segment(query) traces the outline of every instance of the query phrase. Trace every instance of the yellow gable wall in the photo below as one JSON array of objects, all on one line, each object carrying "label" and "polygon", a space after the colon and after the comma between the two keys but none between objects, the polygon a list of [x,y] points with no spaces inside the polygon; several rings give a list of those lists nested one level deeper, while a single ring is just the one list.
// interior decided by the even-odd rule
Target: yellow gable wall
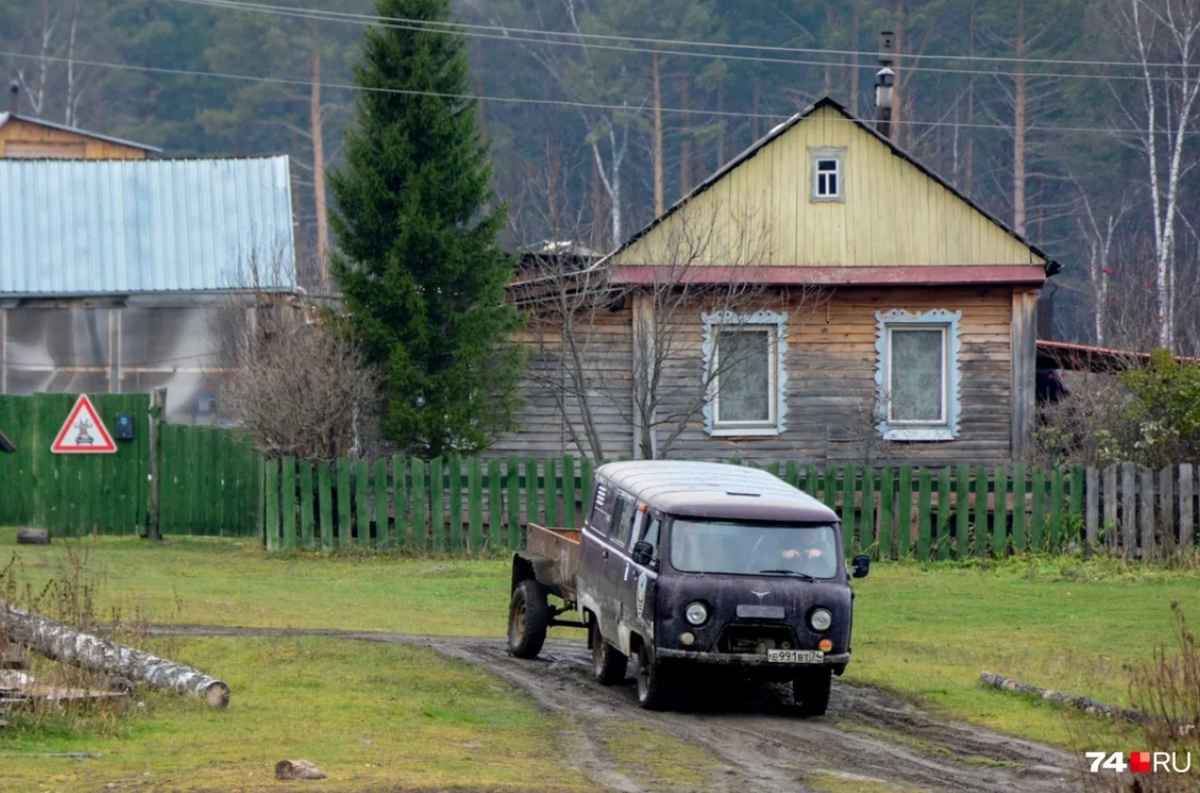
[{"label": "yellow gable wall", "polygon": [[[983,265],[1045,264],[1041,257],[832,107],[822,107],[761,149],[617,256],[617,264],[677,265],[686,263],[746,266],[760,264],[780,266]],[[844,203],[810,203],[812,158],[809,148],[846,147],[843,163]]]},{"label": "yellow gable wall", "polygon": [[13,156],[12,152],[6,151],[10,142],[14,149],[25,148],[22,144],[48,145],[52,149],[56,146],[62,147],[62,153],[54,155],[75,158],[81,156],[86,159],[146,159],[146,150],[65,130],[61,130],[13,118],[0,129],[0,157]]}]

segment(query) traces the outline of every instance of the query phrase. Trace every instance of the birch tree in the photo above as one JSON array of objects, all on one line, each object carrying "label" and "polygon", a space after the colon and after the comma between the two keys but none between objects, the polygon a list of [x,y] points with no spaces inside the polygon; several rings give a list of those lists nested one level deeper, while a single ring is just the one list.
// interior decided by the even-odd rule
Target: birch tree
[{"label": "birch tree", "polygon": [[1157,338],[1157,345],[1172,350],[1176,347],[1176,274],[1177,233],[1182,220],[1181,188],[1186,177],[1196,165],[1194,146],[1189,138],[1195,132],[1200,90],[1200,0],[1116,0],[1114,9],[1120,36],[1137,65],[1138,88],[1132,100],[1115,84],[1112,91],[1124,123],[1137,130],[1135,146],[1143,159],[1153,227]]}]

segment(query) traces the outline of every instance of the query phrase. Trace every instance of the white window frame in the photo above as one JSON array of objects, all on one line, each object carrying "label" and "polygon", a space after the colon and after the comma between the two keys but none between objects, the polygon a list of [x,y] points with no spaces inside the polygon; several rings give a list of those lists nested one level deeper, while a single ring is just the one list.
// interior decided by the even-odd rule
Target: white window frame
[{"label": "white window frame", "polygon": [[[845,201],[845,163],[846,147],[818,147],[809,149],[811,160],[811,181],[810,200],[814,203],[841,203]],[[827,174],[832,173],[836,175],[836,191],[832,193],[821,193],[820,186],[822,173]],[[835,171],[820,171],[820,163],[833,161],[835,165]]]},{"label": "white window frame", "polygon": [[[702,314],[704,329],[702,349],[704,360],[704,376],[708,380],[705,403],[702,410],[707,434],[713,437],[735,437],[776,436],[784,432],[786,425],[786,392],[787,376],[786,361],[787,341],[786,312],[764,311],[748,315],[730,311],[721,311]],[[719,421],[719,334],[725,331],[763,332],[768,330],[769,378],[768,391],[769,419],[761,422]]]},{"label": "white window frame", "polygon": [[[961,348],[960,328],[962,312],[939,309],[915,313],[899,309],[876,313],[877,324],[877,360],[876,383],[880,408],[878,429],[882,438],[893,441],[948,441],[958,438],[961,388],[960,352]],[[938,420],[896,419],[892,417],[891,391],[892,337],[895,330],[940,330],[942,334],[942,387],[940,416]]]}]

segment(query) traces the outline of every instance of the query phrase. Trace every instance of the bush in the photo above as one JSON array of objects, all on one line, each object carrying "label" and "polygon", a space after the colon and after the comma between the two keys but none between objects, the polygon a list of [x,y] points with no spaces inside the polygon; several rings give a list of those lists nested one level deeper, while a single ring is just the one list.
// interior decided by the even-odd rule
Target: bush
[{"label": "bush", "polygon": [[1139,439],[1133,444],[1138,461],[1153,467],[1158,467],[1200,459],[1200,366],[1179,363],[1167,350],[1156,350],[1145,368],[1123,373],[1119,378],[1132,397],[1126,412],[1127,420],[1136,428]]}]

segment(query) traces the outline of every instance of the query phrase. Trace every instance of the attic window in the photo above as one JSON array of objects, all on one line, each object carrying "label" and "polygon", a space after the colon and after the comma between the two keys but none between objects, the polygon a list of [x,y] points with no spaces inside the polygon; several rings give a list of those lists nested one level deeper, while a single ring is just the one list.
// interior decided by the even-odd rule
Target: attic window
[{"label": "attic window", "polygon": [[811,202],[844,202],[844,162],[846,149],[842,147],[823,147],[809,150],[812,158],[812,177]]}]

